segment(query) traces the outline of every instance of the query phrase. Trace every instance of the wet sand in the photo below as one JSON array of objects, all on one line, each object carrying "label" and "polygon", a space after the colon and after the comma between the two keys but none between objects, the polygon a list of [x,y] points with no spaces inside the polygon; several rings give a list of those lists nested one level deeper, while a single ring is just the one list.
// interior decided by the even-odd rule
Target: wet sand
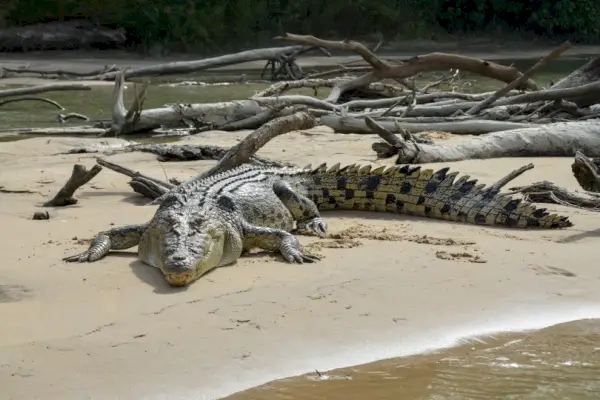
[{"label": "wet sand", "polygon": [[[450,345],[460,337],[503,330],[538,328],[566,320],[600,317],[598,284],[600,276],[596,261],[600,214],[551,205],[550,209],[570,216],[576,226],[562,231],[523,231],[465,225],[390,214],[339,212],[326,213],[330,229],[339,239],[299,238],[305,244],[317,241],[324,259],[315,265],[288,265],[275,256],[260,254],[242,258],[236,265],[219,269],[184,290],[169,289],[159,272],[136,261],[135,249],[111,255],[92,264],[64,264],[60,259],[86,248],[84,240],[111,226],[146,222],[156,209],[131,191],[127,178],[106,169],[78,193],[79,205],[50,210],[50,221],[30,220],[44,199],[55,194],[67,179],[75,162],[93,166],[95,154],[54,155],[95,139],[40,138],[0,144],[0,223],[3,239],[0,243],[0,317],[5,323],[0,333],[0,385],[4,398],[78,399],[83,398],[215,398],[283,377],[375,361]],[[389,164],[391,160],[376,161],[370,146],[374,138],[366,135],[333,135],[329,129],[319,128],[277,137],[258,154],[300,164],[327,162]],[[482,183],[492,183],[513,169],[533,161],[537,167],[514,181],[514,186],[547,179],[576,190],[568,158],[515,158],[451,163],[451,169],[479,178]],[[156,177],[188,177],[214,164],[210,161],[160,164],[152,154],[133,153],[111,156],[111,160]],[[195,142],[228,146],[235,144],[244,133],[211,132]]]},{"label": "wet sand", "polygon": [[426,354],[382,361],[356,367],[340,369],[325,373],[318,371],[298,377],[273,382],[229,396],[225,400],[326,400],[345,399],[349,400],[428,399],[521,399],[536,400],[597,399],[600,394],[600,349],[598,345],[600,338],[600,320],[582,320],[556,325],[535,332],[493,335],[467,340],[465,344],[449,349],[434,351]]}]

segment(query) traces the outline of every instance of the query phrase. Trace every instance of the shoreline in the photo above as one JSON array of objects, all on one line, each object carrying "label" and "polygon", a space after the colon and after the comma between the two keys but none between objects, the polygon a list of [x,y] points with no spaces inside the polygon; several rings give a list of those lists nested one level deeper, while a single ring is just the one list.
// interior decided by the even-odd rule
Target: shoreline
[{"label": "shoreline", "polygon": [[[327,367],[307,367],[301,372],[295,371],[295,373],[283,376],[284,373],[270,374],[274,378],[267,380],[260,378],[253,381],[251,387],[244,384],[242,389],[227,393],[230,389],[215,391],[216,395],[206,396],[201,392],[191,394],[184,398],[195,399],[212,399],[217,398],[225,400],[241,398],[248,391],[266,384],[272,384],[279,380],[297,378],[312,373],[317,370],[324,375],[330,375],[332,371],[351,368],[360,368],[370,364],[409,357],[427,355],[436,351],[457,348],[471,341],[481,342],[490,336],[536,332],[562,324],[592,319],[600,321],[600,304],[580,304],[580,308],[575,312],[573,316],[566,319],[558,315],[562,312],[573,315],[572,305],[563,305],[565,309],[559,311],[551,307],[543,314],[547,314],[545,318],[532,321],[530,315],[511,316],[507,318],[502,318],[506,315],[495,313],[494,318],[499,317],[505,321],[498,327],[492,327],[484,324],[472,323],[454,327],[451,332],[444,335],[436,334],[434,339],[424,340],[402,339],[409,344],[380,344],[381,348],[372,353],[367,357],[354,351],[349,351],[332,359],[319,360],[314,363]],[[156,399],[165,398],[166,393],[151,398]],[[447,330],[448,326],[439,326],[440,331]],[[416,336],[421,335],[417,331]],[[505,311],[507,315],[511,312]]]},{"label": "shoreline", "polygon": [[[483,324],[497,331],[503,322],[508,328],[512,320],[497,315],[519,315],[527,322],[545,324],[554,316],[591,316],[593,305],[600,303],[597,287],[600,272],[595,265],[600,214],[562,206],[542,205],[571,218],[576,226],[563,230],[521,230],[484,227],[400,215],[363,212],[324,212],[330,231],[342,235],[340,241],[299,236],[301,243],[324,242],[323,259],[314,265],[294,266],[268,255],[245,256],[232,266],[218,269],[182,291],[169,288],[158,272],[136,261],[135,249],[113,254],[95,263],[70,265],[60,259],[86,246],[79,242],[110,226],[146,222],[155,212],[128,187],[129,179],[106,169],[76,194],[80,201],[76,206],[51,209],[49,221],[31,221],[42,200],[55,194],[70,175],[75,162],[91,167],[97,154],[54,155],[72,148],[96,142],[118,143],[120,139],[38,138],[0,144],[0,184],[9,190],[27,190],[33,193],[1,193],[0,224],[11,228],[0,246],[5,261],[0,267],[0,319],[10,321],[0,333],[0,384],[7,399],[25,397],[68,400],[84,397],[165,398],[176,392],[190,398],[223,396],[273,379],[307,372],[397,356],[402,349],[441,343],[472,332]],[[323,163],[389,165],[391,160],[376,160],[370,148],[373,135],[335,135],[323,127],[279,136],[259,151],[260,155],[302,165]],[[533,161],[536,167],[513,182],[516,186],[548,178],[566,188],[578,188],[570,170],[571,158],[513,158],[422,165],[434,169],[445,166],[489,184],[518,167]],[[213,161],[159,163],[151,153],[128,153],[111,156],[111,160],[152,176],[186,178],[213,165]],[[233,146],[246,132],[207,132],[200,138],[182,142]]]}]

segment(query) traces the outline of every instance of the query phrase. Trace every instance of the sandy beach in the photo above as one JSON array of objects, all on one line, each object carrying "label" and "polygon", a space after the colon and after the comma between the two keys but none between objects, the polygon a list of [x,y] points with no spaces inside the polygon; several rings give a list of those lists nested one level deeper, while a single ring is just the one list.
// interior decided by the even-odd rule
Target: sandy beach
[{"label": "sandy beach", "polygon": [[[70,175],[74,162],[92,167],[95,154],[55,155],[82,144],[120,141],[113,139],[38,138],[0,144],[0,224],[2,228],[0,275],[0,317],[4,322],[0,335],[0,385],[3,399],[80,399],[85,398],[212,399],[285,376],[367,362],[451,344],[457,337],[500,330],[537,328],[562,321],[600,316],[599,270],[596,264],[600,214],[550,204],[550,209],[569,216],[576,226],[562,231],[528,231],[472,226],[390,214],[339,212],[324,213],[331,231],[341,239],[299,238],[303,244],[314,242],[324,258],[313,265],[289,265],[276,256],[258,254],[242,258],[235,265],[214,271],[184,290],[173,290],[164,281],[159,271],[137,262],[134,250],[109,255],[97,263],[65,264],[60,259],[86,248],[85,240],[111,226],[148,221],[156,207],[145,205],[148,201],[131,191],[126,177],[106,169],[78,192],[79,205],[51,210],[49,221],[33,221],[31,217],[46,198],[53,196]],[[258,154],[303,165],[324,162],[390,164],[393,160],[376,160],[371,148],[372,135],[337,135],[322,127],[277,137]],[[578,188],[570,170],[571,158],[515,158],[451,163],[451,168],[490,184],[517,167],[533,161],[536,166],[513,183],[518,185],[547,179],[568,188]],[[132,153],[110,156],[111,160],[152,176],[187,178],[212,165],[212,161],[160,164],[152,154]],[[228,146],[235,144],[245,133],[211,132],[192,142]]]}]

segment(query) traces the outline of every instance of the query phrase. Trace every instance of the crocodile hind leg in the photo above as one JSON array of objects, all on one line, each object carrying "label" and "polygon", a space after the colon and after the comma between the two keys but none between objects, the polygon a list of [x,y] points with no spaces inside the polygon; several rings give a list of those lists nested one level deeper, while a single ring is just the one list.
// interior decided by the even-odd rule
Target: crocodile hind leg
[{"label": "crocodile hind leg", "polygon": [[320,236],[324,236],[327,232],[327,223],[322,218],[316,205],[312,200],[294,190],[289,183],[282,181],[278,181],[273,184],[273,189],[275,193],[288,209],[291,213],[293,217],[297,222],[298,229],[311,231]]},{"label": "crocodile hind leg", "polygon": [[63,261],[72,262],[93,262],[98,260],[105,256],[111,250],[124,250],[135,246],[139,244],[142,235],[149,224],[146,223],[137,225],[129,225],[115,228],[101,232],[94,238],[89,248],[85,252],[64,258]]},{"label": "crocodile hind leg", "polygon": [[286,261],[290,263],[312,263],[319,260],[319,257],[307,254],[303,252],[297,239],[294,235],[281,229],[262,227],[243,222],[243,232],[244,246],[245,250],[256,247],[269,251],[279,251]]}]

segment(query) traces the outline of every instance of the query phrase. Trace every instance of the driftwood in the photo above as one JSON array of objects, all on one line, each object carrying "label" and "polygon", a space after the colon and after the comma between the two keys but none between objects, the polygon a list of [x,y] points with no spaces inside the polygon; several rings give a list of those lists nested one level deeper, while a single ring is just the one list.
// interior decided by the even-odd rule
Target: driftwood
[{"label": "driftwood", "polygon": [[526,201],[537,203],[543,203],[558,204],[578,208],[586,209],[592,211],[600,211],[600,194],[586,191],[584,192],[574,191],[560,187],[548,181],[542,181],[530,185],[510,188],[510,194],[515,194],[520,193]]},{"label": "driftwood", "polygon": [[[396,164],[444,162],[461,161],[471,159],[482,159],[506,157],[541,157],[574,156],[576,149],[596,157],[600,156],[600,123],[588,121],[578,121],[574,122],[558,123],[491,133],[482,136],[461,140],[456,140],[446,144],[422,144],[397,136],[399,141]],[[374,121],[372,122],[379,125],[378,129],[386,129]]]},{"label": "driftwood", "polygon": [[[265,48],[245,51],[207,59],[191,61],[184,61],[161,64],[147,67],[133,68],[125,71],[125,78],[152,76],[158,76],[190,73],[212,68],[216,68],[240,63],[265,60],[272,62],[281,62],[285,65],[289,65],[292,61],[289,57],[308,51],[312,46],[287,46],[283,47]],[[96,76],[88,77],[85,79],[113,80],[119,77],[119,71],[102,73]],[[275,77],[282,74],[276,70],[274,70]]]},{"label": "driftwood", "polygon": [[571,167],[574,177],[582,188],[587,191],[592,192],[600,193],[600,158],[589,158],[580,151],[575,152],[575,158]]},{"label": "driftwood", "polygon": [[[470,134],[475,135],[487,133],[504,131],[521,128],[528,128],[532,124],[487,120],[466,120],[462,121],[458,120],[445,122],[419,123],[405,122],[401,119],[397,120],[391,119],[377,119],[378,123],[387,129],[397,133],[403,130],[414,133],[426,131],[440,131],[458,134]],[[343,117],[332,115],[325,115],[320,118],[320,123],[331,128],[338,133],[352,133],[373,134],[372,130],[366,124],[365,118]]]},{"label": "driftwood", "polygon": [[570,48],[571,44],[567,41],[539,61],[522,75],[499,90],[491,96],[474,106],[465,113],[468,115],[475,115],[485,108],[489,107],[497,100],[512,90],[522,86],[528,79],[532,77],[537,70],[551,61],[559,57],[564,52]]},{"label": "driftwood", "polygon": [[[386,78],[397,79],[402,79],[410,77],[422,72],[453,68],[468,71],[509,83],[520,77],[521,73],[515,68],[501,65],[495,63],[461,55],[442,53],[433,53],[421,56],[417,56],[399,65],[393,65],[381,59],[361,43],[353,41],[330,41],[321,39],[308,35],[298,35],[286,33],[286,35],[275,38],[285,41],[302,45],[325,48],[331,50],[353,52],[360,55],[374,70],[333,88],[326,100],[335,104],[343,92],[370,84]],[[527,80],[518,88],[536,90],[537,86],[533,80]]]},{"label": "driftwood", "polygon": [[122,29],[116,30],[97,26],[86,20],[73,20],[69,21],[60,21],[0,29],[0,51],[23,51],[73,49],[96,47],[101,46],[105,48],[118,46],[125,42],[125,33]]},{"label": "driftwood", "polygon": [[54,91],[91,90],[91,87],[87,85],[75,83],[64,83],[60,84],[51,84],[20,88],[12,89],[0,90],[0,98],[10,97],[15,96],[30,95]]},{"label": "driftwood", "polygon": [[97,158],[97,164],[130,177],[132,180],[128,183],[133,189],[136,192],[152,199],[159,197],[175,187],[175,184],[150,177],[147,176],[140,173],[101,158]]},{"label": "driftwood", "polygon": [[102,169],[100,165],[95,165],[89,171],[84,165],[76,164],[73,168],[72,175],[65,184],[52,199],[44,203],[44,207],[59,207],[77,204],[78,199],[74,198],[73,196],[76,190],[87,183],[97,175]]},{"label": "driftwood", "polygon": [[[560,80],[551,87],[553,89],[560,89],[577,87],[600,81],[600,57],[594,57],[582,66],[574,71],[572,73]],[[587,107],[600,102],[600,91],[592,91],[570,99],[579,107]]]},{"label": "driftwood", "polygon": [[299,112],[290,116],[278,118],[269,122],[245,138],[239,143],[231,148],[219,161],[215,166],[191,179],[187,183],[199,180],[207,177],[233,168],[247,162],[251,156],[255,153],[269,141],[278,136],[293,131],[309,129],[317,125],[316,119],[304,112]]},{"label": "driftwood", "polygon": [[[188,144],[135,144],[101,145],[97,145],[73,148],[65,153],[58,153],[63,154],[100,153],[106,156],[124,152],[132,152],[136,151],[155,154],[159,162],[183,162],[188,161],[211,160],[219,161],[230,149],[222,147],[210,145]],[[247,161],[251,164],[261,166],[276,167],[293,166],[293,164],[286,163],[261,157],[253,154]]]}]

